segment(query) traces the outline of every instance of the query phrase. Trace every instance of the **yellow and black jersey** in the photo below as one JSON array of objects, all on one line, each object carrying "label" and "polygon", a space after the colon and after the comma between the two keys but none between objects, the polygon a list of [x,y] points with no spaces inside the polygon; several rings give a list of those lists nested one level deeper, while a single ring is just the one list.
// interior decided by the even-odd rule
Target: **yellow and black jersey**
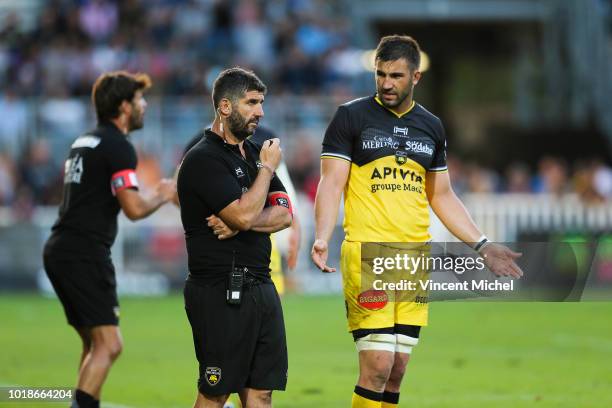
[{"label": "yellow and black jersey", "polygon": [[409,110],[399,115],[383,106],[376,95],[351,101],[339,107],[325,134],[321,157],[325,159],[339,159],[351,162],[350,175],[344,192],[345,208],[344,228],[347,241],[372,242],[423,242],[429,240],[429,210],[425,187],[426,172],[446,172],[446,139],[444,129],[440,119],[413,101]]}]

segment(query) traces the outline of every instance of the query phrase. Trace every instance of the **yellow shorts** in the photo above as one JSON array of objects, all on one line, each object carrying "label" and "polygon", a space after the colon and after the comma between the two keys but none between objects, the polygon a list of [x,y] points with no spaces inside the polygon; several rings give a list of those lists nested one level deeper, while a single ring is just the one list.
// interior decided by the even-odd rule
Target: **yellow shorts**
[{"label": "yellow shorts", "polygon": [[[374,273],[373,258],[394,258],[398,255],[412,257],[422,257],[429,254],[427,243],[411,244],[389,244],[367,243],[344,241],[341,248],[341,267],[349,331],[361,329],[379,329],[393,327],[397,324],[419,326],[426,326],[428,318],[428,296],[427,291],[422,289],[419,281],[428,279],[428,271],[424,268],[414,268],[415,272],[411,273],[407,270],[390,269],[378,274]],[[403,281],[407,288],[391,290],[386,286],[384,291],[381,286],[385,283],[397,283]],[[375,279],[380,282],[374,284]],[[413,282],[411,286],[406,282]]]}]

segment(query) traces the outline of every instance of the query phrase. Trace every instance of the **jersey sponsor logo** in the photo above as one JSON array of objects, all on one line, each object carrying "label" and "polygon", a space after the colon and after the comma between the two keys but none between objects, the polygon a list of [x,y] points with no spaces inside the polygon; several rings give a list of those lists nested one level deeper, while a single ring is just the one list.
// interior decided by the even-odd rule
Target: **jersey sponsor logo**
[{"label": "jersey sponsor logo", "polygon": [[72,145],[71,148],[95,148],[100,144],[101,140],[99,137],[92,135],[84,135],[77,138]]},{"label": "jersey sponsor logo", "polygon": [[371,183],[371,192],[375,193],[379,191],[389,191],[393,193],[402,191],[415,192],[421,194],[423,193],[423,177],[419,175],[415,172],[409,169],[394,168],[388,167],[384,167],[381,172],[378,168],[374,168],[371,176],[371,180],[391,180],[391,182],[377,183]]},{"label": "jersey sponsor logo", "polygon": [[410,128],[406,127],[403,128],[396,126],[395,125],[393,131],[394,135],[402,137],[407,137],[408,135],[408,129]]},{"label": "jersey sponsor logo", "polygon": [[83,158],[78,154],[73,157],[66,160],[65,164],[64,181],[65,184],[74,183],[80,184],[84,169],[83,164]]},{"label": "jersey sponsor logo", "polygon": [[386,179],[391,178],[395,180],[400,179],[403,181],[408,181],[417,182],[422,184],[423,180],[422,176],[420,176],[415,172],[409,169],[405,169],[386,167],[382,167],[382,173],[376,166],[373,170],[371,177],[372,180],[377,179]]},{"label": "jersey sponsor logo", "polygon": [[422,153],[431,156],[433,155],[433,149],[429,146],[428,145],[421,142],[415,141],[407,141],[405,146],[405,150],[414,152],[415,153]]},{"label": "jersey sponsor logo", "polygon": [[383,308],[387,305],[388,301],[388,296],[385,291],[372,289],[361,293],[357,296],[357,300],[360,306],[370,310],[379,310]]},{"label": "jersey sponsor logo", "polygon": [[210,386],[214,386],[216,385],[220,382],[221,378],[221,374],[222,372],[220,368],[216,367],[206,367],[205,373],[205,377],[207,382]]},{"label": "jersey sponsor logo", "polygon": [[366,150],[377,149],[382,148],[386,148],[399,149],[399,142],[394,139],[393,137],[389,136],[374,135],[373,139],[367,140],[362,140],[362,148]]}]

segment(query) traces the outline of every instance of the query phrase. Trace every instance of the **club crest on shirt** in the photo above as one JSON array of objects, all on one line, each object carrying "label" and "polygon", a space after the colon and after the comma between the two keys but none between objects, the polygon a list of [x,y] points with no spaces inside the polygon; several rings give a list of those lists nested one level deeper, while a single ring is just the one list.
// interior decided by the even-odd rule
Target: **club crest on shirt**
[{"label": "club crest on shirt", "polygon": [[402,165],[406,163],[408,155],[407,152],[403,151],[396,151],[395,156],[396,163],[399,165]]},{"label": "club crest on shirt", "polygon": [[221,369],[217,367],[207,367],[205,371],[205,376],[206,380],[210,386],[214,386],[218,384],[220,382],[221,378]]}]

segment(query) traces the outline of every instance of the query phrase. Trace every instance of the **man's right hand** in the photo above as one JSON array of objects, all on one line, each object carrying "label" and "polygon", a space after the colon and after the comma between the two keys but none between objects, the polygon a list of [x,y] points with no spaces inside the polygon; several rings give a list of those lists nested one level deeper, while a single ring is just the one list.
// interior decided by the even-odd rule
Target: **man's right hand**
[{"label": "man's right hand", "polygon": [[317,239],[314,243],[311,252],[311,257],[316,266],[323,272],[327,272],[328,273],[336,271],[336,269],[328,266],[326,263],[328,256],[328,243],[321,239]]},{"label": "man's right hand", "polygon": [[176,182],[171,179],[164,178],[159,181],[155,188],[156,194],[164,201],[162,202],[167,202],[174,199],[176,192]]},{"label": "man's right hand", "polygon": [[260,152],[260,160],[263,165],[269,167],[273,170],[276,170],[280,163],[282,158],[282,155],[280,145],[280,141],[277,137],[264,142]]}]

